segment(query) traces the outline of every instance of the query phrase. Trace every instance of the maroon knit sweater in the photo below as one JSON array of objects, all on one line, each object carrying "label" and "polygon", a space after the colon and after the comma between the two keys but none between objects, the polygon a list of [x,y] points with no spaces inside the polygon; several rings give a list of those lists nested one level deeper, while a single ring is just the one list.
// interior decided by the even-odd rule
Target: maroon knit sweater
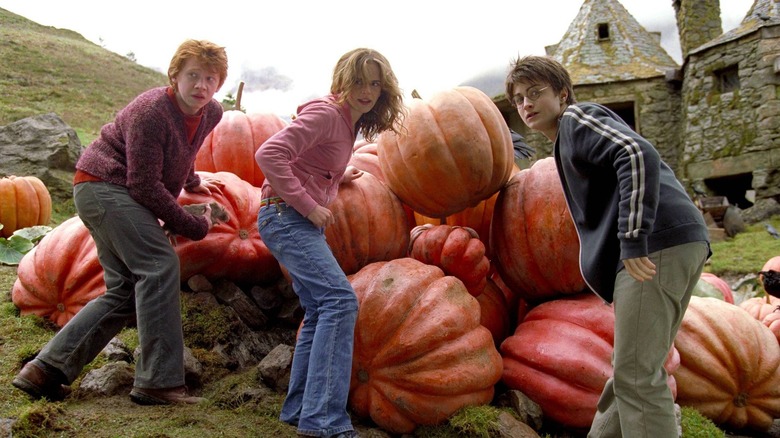
[{"label": "maroon knit sweater", "polygon": [[209,229],[205,218],[188,213],[178,205],[177,198],[183,188],[192,188],[200,185],[200,179],[194,172],[194,161],[198,150],[206,137],[221,120],[223,109],[214,99],[203,108],[201,122],[191,143],[187,139],[185,116],[166,95],[166,87],[160,87],[142,93],[117,114],[115,121],[104,126],[99,137],[84,150],[76,165],[77,169],[94,176],[103,181],[127,187],[131,197],[161,219],[172,232],[196,240],[204,239]]}]

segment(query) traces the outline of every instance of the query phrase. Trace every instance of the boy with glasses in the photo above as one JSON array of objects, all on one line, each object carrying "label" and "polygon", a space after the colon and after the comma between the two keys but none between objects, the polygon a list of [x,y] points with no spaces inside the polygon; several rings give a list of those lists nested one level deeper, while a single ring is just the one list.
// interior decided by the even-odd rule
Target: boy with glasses
[{"label": "boy with glasses", "polygon": [[663,366],[706,260],[710,254],[708,233],[702,215],[652,144],[635,132],[611,110],[599,104],[576,102],[569,74],[561,64],[549,57],[529,56],[513,61],[505,82],[507,95],[527,127],[541,132],[554,143],[553,154],[567,203],[580,240],[580,269],[589,288],[606,302],[614,305],[615,318],[613,375],[605,384],[588,437],[667,437],[678,436],[672,396]]}]

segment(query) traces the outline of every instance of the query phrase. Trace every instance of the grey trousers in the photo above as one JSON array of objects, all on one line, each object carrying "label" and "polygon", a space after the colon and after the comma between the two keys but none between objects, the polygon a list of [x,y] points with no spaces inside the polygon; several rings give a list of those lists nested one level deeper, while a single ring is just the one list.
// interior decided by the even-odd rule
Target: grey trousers
[{"label": "grey trousers", "polygon": [[78,214],[89,230],[95,242],[99,260],[104,270],[106,293],[90,302],[71,319],[42,350],[36,360],[61,372],[70,384],[76,379],[82,370],[128,322],[136,318],[141,353],[135,365],[135,386],[145,388],[168,388],[184,385],[183,336],[180,308],[180,267],[178,257],[165,234],[156,216],[132,199],[125,187],[102,182],[86,182],[75,185],[74,200]]},{"label": "grey trousers", "polygon": [[623,269],[617,275],[614,296],[615,328],[613,358],[613,375],[607,382],[599,400],[596,414],[588,438],[634,437],[667,438],[678,437],[673,398],[667,383],[667,373],[663,367],[688,305],[693,290],[699,278],[708,254],[708,245],[704,242],[695,242],[665,249],[648,256],[656,266],[656,274],[652,280],[641,282],[635,280]]}]

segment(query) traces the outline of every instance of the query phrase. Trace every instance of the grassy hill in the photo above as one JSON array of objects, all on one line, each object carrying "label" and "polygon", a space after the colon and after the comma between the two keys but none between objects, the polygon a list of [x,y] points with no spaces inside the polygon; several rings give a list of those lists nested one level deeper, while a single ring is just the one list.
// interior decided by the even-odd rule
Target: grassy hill
[{"label": "grassy hill", "polygon": [[77,33],[69,30],[40,25],[0,7],[0,90],[0,126],[31,116],[53,112],[75,129],[84,145],[96,137],[102,125],[113,120],[115,114],[141,92],[150,88],[168,84],[167,75],[140,65],[127,58],[96,45]]}]

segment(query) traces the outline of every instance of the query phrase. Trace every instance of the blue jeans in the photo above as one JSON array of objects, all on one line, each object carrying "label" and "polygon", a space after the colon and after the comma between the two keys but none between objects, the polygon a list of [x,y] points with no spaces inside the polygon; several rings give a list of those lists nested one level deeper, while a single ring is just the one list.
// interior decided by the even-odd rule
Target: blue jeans
[{"label": "blue jeans", "polygon": [[280,420],[297,426],[299,434],[318,437],[330,437],[353,429],[347,409],[352,363],[355,326],[358,308],[356,295],[328,245],[322,230],[284,202],[261,207],[258,216],[258,227],[261,238],[279,263],[287,269],[292,280],[292,286],[305,313],[303,323],[295,347],[288,393],[282,408]]},{"label": "blue jeans", "polygon": [[166,388],[184,385],[183,338],[179,298],[180,290],[180,261],[155,215],[132,199],[125,187],[103,182],[86,182],[75,185],[74,199],[78,214],[90,232],[96,244],[98,258],[104,270],[106,293],[91,301],[72,318],[42,350],[35,360],[45,368],[52,367],[60,371],[70,384],[86,366],[126,324],[136,318],[141,352],[135,367],[135,386],[146,388]]}]

